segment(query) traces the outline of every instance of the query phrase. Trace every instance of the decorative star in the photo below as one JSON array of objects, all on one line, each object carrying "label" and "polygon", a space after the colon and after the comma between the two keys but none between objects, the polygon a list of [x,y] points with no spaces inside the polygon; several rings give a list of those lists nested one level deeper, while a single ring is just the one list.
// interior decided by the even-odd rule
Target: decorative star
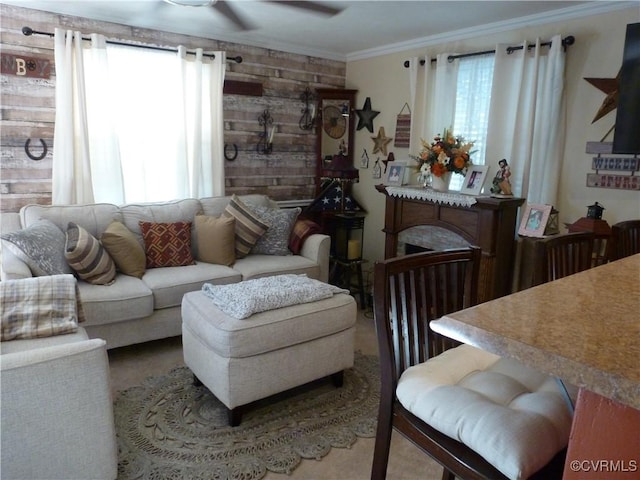
[{"label": "decorative star", "polygon": [[373,133],[373,119],[381,112],[377,111],[373,111],[371,108],[371,102],[370,97],[367,97],[364,104],[363,109],[359,110],[356,109],[355,111],[358,117],[357,131],[365,127],[369,130],[369,132]]},{"label": "decorative star", "polygon": [[393,137],[386,137],[384,127],[380,127],[378,133],[376,137],[370,137],[374,142],[374,146],[373,153],[382,152],[383,155],[387,155],[387,145],[392,141]]},{"label": "decorative star", "polygon": [[592,121],[593,124],[608,113],[616,109],[618,102],[618,95],[620,72],[619,72],[616,78],[583,78],[588,82],[606,94],[605,98],[597,113]]}]

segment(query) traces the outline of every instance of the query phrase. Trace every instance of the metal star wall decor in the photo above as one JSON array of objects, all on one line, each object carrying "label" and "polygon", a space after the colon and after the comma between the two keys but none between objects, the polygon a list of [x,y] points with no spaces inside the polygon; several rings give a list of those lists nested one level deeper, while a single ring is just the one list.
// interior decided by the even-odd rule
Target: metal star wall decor
[{"label": "metal star wall decor", "polygon": [[618,102],[618,95],[620,72],[619,72],[616,78],[583,78],[588,82],[606,94],[605,98],[597,113],[592,121],[593,124],[608,113],[616,109]]},{"label": "metal star wall decor", "polygon": [[381,112],[377,111],[373,111],[371,108],[371,102],[370,97],[367,97],[364,104],[363,109],[360,110],[356,109],[355,111],[358,117],[357,131],[365,127],[367,128],[369,132],[373,133],[373,119]]},{"label": "metal star wall decor", "polygon": [[373,153],[381,152],[383,155],[387,156],[387,146],[393,139],[393,137],[386,137],[384,127],[380,127],[378,133],[376,137],[370,137],[374,142],[374,146]]}]

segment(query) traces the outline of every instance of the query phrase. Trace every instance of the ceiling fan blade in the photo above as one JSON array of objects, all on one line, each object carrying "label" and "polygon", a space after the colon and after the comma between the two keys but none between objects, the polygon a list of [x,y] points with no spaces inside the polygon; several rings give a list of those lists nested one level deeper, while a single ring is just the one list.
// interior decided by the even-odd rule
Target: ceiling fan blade
[{"label": "ceiling fan blade", "polygon": [[311,12],[324,14],[332,16],[337,14],[341,12],[343,8],[332,7],[328,5],[312,1],[283,0],[266,0],[270,3],[274,3],[281,4],[285,6],[289,6],[309,11]]},{"label": "ceiling fan blade", "polygon": [[238,27],[242,30],[251,30],[256,27],[250,23],[237,14],[227,1],[223,0],[219,0],[211,6],[223,15]]}]

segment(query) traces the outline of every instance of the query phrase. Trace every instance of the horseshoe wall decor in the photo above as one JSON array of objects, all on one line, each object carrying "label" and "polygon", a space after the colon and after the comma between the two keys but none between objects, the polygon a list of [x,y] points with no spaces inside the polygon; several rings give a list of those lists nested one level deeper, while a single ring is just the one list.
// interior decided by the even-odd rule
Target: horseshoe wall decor
[{"label": "horseshoe wall decor", "polygon": [[236,144],[232,144],[233,148],[233,156],[229,156],[227,152],[227,147],[230,145],[226,144],[224,146],[224,156],[226,160],[231,161],[235,160],[237,158],[238,152],[238,148]]},{"label": "horseshoe wall decor", "polygon": [[43,149],[42,153],[38,156],[32,154],[29,149],[30,141],[32,139],[27,139],[24,147],[26,155],[31,159],[35,161],[38,161],[44,159],[47,154],[48,150],[48,148],[46,142],[41,138],[39,139]]}]

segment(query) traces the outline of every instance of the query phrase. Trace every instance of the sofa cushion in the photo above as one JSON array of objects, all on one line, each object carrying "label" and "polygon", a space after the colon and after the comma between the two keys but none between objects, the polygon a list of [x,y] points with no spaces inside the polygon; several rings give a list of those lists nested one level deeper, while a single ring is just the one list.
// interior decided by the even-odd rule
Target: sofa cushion
[{"label": "sofa cushion", "polygon": [[251,250],[251,254],[282,255],[290,255],[293,253],[289,249],[289,240],[292,230],[297,218],[301,211],[301,208],[283,209],[257,206],[252,208],[265,224],[270,225],[266,232],[261,236]]},{"label": "sofa cushion", "polygon": [[45,219],[49,220],[59,227],[63,232],[66,231],[69,222],[73,222],[80,225],[95,237],[99,239],[102,233],[112,221],[116,220],[121,221],[122,219],[118,206],[106,203],[96,203],[98,204],[76,205],[27,205],[21,208],[20,213],[22,224],[25,228],[28,227],[40,219]]},{"label": "sofa cushion", "polygon": [[0,318],[1,322],[0,341],[47,337],[75,332],[78,327],[78,322],[84,320],[81,318],[82,308],[78,300],[76,279],[70,274],[34,277],[0,282]]},{"label": "sofa cushion", "polygon": [[181,222],[161,223],[147,222],[141,221],[140,226],[144,241],[146,258],[146,268],[169,267],[191,265],[195,264],[191,250],[191,222]]},{"label": "sofa cushion", "polygon": [[230,200],[222,215],[235,218],[235,242],[236,258],[242,258],[249,254],[251,249],[262,235],[266,232],[270,225],[262,221],[257,214],[246,205],[235,193]]},{"label": "sofa cushion", "polygon": [[466,344],[447,351],[423,363],[411,367],[404,371],[399,379],[396,393],[399,401],[409,411],[439,431],[469,446],[509,478],[528,478],[546,464],[567,445],[572,421],[572,416],[563,393],[558,387],[556,379],[526,366],[514,360],[499,357]]},{"label": "sofa cushion", "polygon": [[235,262],[235,217],[216,217],[201,215],[196,215],[194,232],[196,239],[197,246],[196,259],[204,262],[229,266]]},{"label": "sofa cushion", "polygon": [[[209,216],[219,216],[223,214],[232,196],[218,196],[216,197],[208,197],[199,199],[202,210],[202,213]],[[277,204],[266,195],[260,194],[249,194],[238,196],[243,203],[250,207],[256,206],[260,206],[272,208],[276,208]]]},{"label": "sofa cushion", "polygon": [[95,285],[84,282],[78,282],[80,294],[87,326],[115,323],[128,320],[146,317],[153,313],[153,295],[150,289],[142,280],[135,277],[118,273],[115,281],[111,286]]},{"label": "sofa cushion", "polygon": [[321,227],[316,223],[308,219],[297,219],[291,232],[288,245],[291,252],[296,255],[300,253],[304,242],[311,234],[322,233]]},{"label": "sofa cushion", "polygon": [[108,285],[114,281],[116,273],[115,265],[112,259],[97,239],[83,228],[70,221],[66,234],[65,257],[71,267],[81,279],[93,284],[99,284]]},{"label": "sofa cushion", "polygon": [[255,314],[248,320],[239,320],[224,314],[202,291],[187,293],[182,303],[183,329],[187,328],[215,353],[226,358],[244,358],[306,342],[331,335],[351,328],[355,325],[357,317],[357,307],[353,296],[340,294],[315,302],[300,304]]},{"label": "sofa cushion", "polygon": [[[142,246],[144,246],[142,235],[139,222],[168,223],[183,221],[188,222],[194,222],[195,215],[202,212],[202,207],[198,199],[186,199],[171,201],[134,204],[127,204],[120,207],[120,211],[124,225],[133,232]],[[195,252],[195,245],[192,244],[192,256]]]},{"label": "sofa cushion", "polygon": [[203,284],[208,282],[219,284],[225,284],[238,282],[242,280],[241,275],[233,269],[226,266],[200,262],[196,262],[197,265],[149,269],[143,277],[143,281],[153,293],[154,309],[168,308],[180,305],[183,295],[188,292],[200,290]]},{"label": "sofa cushion", "polygon": [[124,274],[136,277],[141,278],[145,271],[146,267],[146,255],[143,247],[138,241],[136,237],[122,222],[114,221],[106,228],[101,237],[102,244],[114,261],[118,270]]},{"label": "sofa cushion", "polygon": [[64,256],[65,246],[65,235],[61,229],[49,220],[43,219],[35,222],[30,226],[24,229],[2,235],[3,247],[8,249],[21,260],[29,266],[34,276],[40,276],[73,273]]},{"label": "sofa cushion", "polygon": [[251,254],[241,259],[237,259],[232,268],[243,275],[241,279],[246,280],[279,274],[306,274],[309,278],[320,279],[320,265],[307,258],[299,255],[279,256],[255,254]]}]

